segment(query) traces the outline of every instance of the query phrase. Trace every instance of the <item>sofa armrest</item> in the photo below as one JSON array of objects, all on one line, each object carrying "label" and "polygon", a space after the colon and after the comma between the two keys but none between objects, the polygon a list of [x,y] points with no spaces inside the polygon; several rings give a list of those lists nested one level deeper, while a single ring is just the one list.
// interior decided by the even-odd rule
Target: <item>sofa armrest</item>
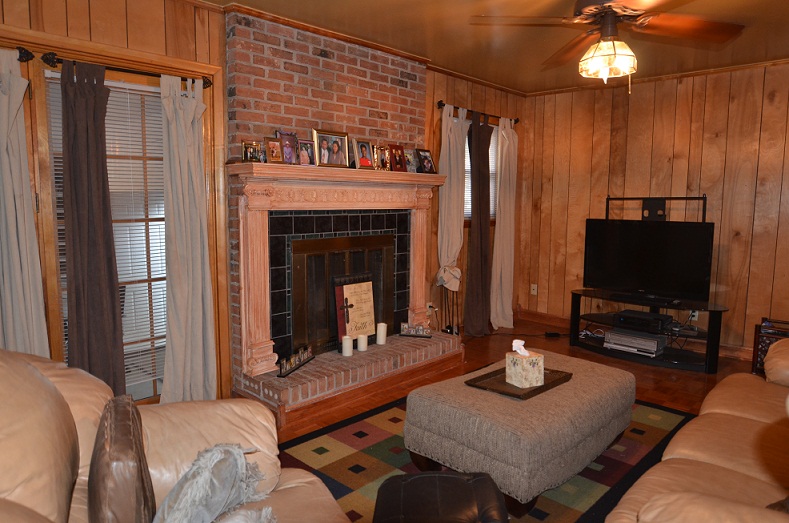
[{"label": "sofa armrest", "polygon": [[751,523],[757,521],[761,523],[789,523],[789,515],[762,507],[748,505],[719,497],[689,492],[660,494],[654,497],[641,508],[638,515],[638,523],[697,523],[707,521],[719,523]]},{"label": "sofa armrest", "polygon": [[258,451],[247,455],[247,460],[256,463],[265,477],[258,485],[258,492],[268,494],[276,485],[279,480],[280,471],[275,420],[271,411],[258,402],[246,399],[230,399],[224,400],[174,403],[158,405],[144,405],[139,407],[142,420],[144,447],[158,507],[178,480],[190,467],[200,451],[218,444],[238,444],[244,449],[252,448]]}]

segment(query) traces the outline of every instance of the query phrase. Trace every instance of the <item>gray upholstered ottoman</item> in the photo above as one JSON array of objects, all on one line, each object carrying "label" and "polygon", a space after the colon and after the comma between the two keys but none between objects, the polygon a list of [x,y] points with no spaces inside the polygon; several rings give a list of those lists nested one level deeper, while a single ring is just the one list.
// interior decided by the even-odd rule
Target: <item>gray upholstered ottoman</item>
[{"label": "gray upholstered ottoman", "polygon": [[558,486],[586,467],[626,429],[631,419],[631,409],[635,399],[635,377],[628,372],[598,364],[544,351],[546,368],[570,372],[574,375],[569,381],[534,397],[522,400],[466,385],[466,380],[502,367],[503,361],[466,375],[416,389],[408,395],[404,433],[405,445],[412,453],[461,472],[487,472],[503,492],[521,503],[528,503],[545,490]]}]

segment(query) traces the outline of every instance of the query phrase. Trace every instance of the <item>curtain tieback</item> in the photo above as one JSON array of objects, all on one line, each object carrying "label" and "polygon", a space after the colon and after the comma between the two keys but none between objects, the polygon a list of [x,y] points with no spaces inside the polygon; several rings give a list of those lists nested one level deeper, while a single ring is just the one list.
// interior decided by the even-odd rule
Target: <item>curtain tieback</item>
[{"label": "curtain tieback", "polygon": [[443,286],[452,291],[458,291],[462,274],[460,269],[455,266],[442,266],[439,270],[436,276],[436,285]]}]

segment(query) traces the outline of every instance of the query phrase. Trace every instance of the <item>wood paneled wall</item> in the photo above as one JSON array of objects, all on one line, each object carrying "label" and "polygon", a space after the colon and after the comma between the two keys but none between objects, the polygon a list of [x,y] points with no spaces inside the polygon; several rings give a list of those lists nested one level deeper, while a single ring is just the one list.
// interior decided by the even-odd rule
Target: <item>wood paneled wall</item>
[{"label": "wood paneled wall", "polygon": [[[204,116],[205,131],[212,140],[205,148],[209,222],[209,234],[212,243],[213,281],[214,286],[219,378],[218,389],[222,397],[230,396],[230,332],[228,292],[227,192],[224,172],[226,124],[224,67],[225,61],[225,18],[222,7],[194,0],[0,0],[0,47],[24,46],[36,54],[36,64],[30,66],[29,74],[44,67],[37,61],[43,52],[54,51],[62,58],[88,61],[132,70],[192,77],[210,76],[214,87],[204,92],[211,112]],[[46,144],[40,145],[33,141],[32,156],[38,158]],[[39,169],[39,162],[31,161],[31,168]],[[33,136],[28,116],[28,137]],[[37,171],[33,178],[39,179]]]},{"label": "wood paneled wall", "polygon": [[37,31],[54,36],[67,37],[99,44],[160,55],[207,64],[220,65],[224,64],[224,15],[221,8],[206,3],[189,0],[136,0],[132,2],[125,0],[0,0],[0,24],[12,27]]},{"label": "wood paneled wall", "polygon": [[[724,315],[722,342],[730,353],[749,358],[754,326],[764,316],[789,320],[789,270],[785,261],[789,255],[789,143],[787,139],[787,112],[789,108],[789,64],[776,64],[708,74],[635,83],[629,96],[624,86],[526,97],[514,95],[431,71],[428,81],[428,148],[440,151],[440,113],[435,107],[436,100],[520,119],[519,194],[515,294],[515,309],[525,315],[569,319],[570,290],[582,287],[585,218],[605,216],[605,196],[708,196],[707,220],[716,224],[711,300],[730,308]],[[669,220],[699,220],[700,204],[669,202]],[[613,205],[611,216],[639,219],[640,204]],[[530,284],[538,284],[538,295],[530,295]]]}]

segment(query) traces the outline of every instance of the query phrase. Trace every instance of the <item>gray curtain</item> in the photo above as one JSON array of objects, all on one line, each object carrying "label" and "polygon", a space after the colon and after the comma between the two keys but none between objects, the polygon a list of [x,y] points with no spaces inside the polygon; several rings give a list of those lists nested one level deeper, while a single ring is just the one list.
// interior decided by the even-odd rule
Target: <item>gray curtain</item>
[{"label": "gray curtain", "polygon": [[66,251],[68,309],[68,360],[70,366],[83,369],[103,380],[111,387],[116,395],[125,394],[125,378],[121,315],[106,156],[105,120],[109,91],[104,85],[104,66],[65,61],[61,75],[63,142],[64,208]]},{"label": "gray curtain", "polygon": [[517,189],[517,172],[518,138],[511,119],[501,118],[498,129],[498,162],[497,194],[498,200],[494,243],[493,252],[490,301],[491,305],[491,323],[494,329],[501,327],[513,328],[513,310],[512,305],[514,280],[515,208]]},{"label": "gray curtain", "polygon": [[166,240],[167,294],[167,342],[161,402],[216,399],[216,356],[214,326],[212,283],[208,252],[207,200],[203,154],[203,114],[206,108],[202,100],[202,84],[187,80],[187,90],[182,92],[180,78],[163,75],[161,79],[161,95],[163,107]]},{"label": "gray curtain", "polygon": [[462,272],[457,266],[457,258],[463,244],[465,167],[465,146],[470,123],[466,118],[467,109],[458,109],[458,118],[453,117],[454,107],[448,104],[443,107],[442,116],[442,142],[439,163],[439,172],[447,177],[445,182],[439,189],[439,203],[438,252],[440,268],[436,276],[436,284],[452,291],[458,291]]},{"label": "gray curtain", "polygon": [[469,132],[469,148],[471,163],[471,218],[468,249],[468,262],[464,311],[464,335],[479,336],[489,335],[491,263],[490,254],[490,186],[489,149],[493,129],[488,123],[488,117],[472,111]]},{"label": "gray curtain", "polygon": [[50,353],[47,334],[42,280],[28,164],[24,115],[22,104],[28,81],[21,77],[17,51],[0,50],[0,247],[0,327],[0,348],[48,357]]}]

